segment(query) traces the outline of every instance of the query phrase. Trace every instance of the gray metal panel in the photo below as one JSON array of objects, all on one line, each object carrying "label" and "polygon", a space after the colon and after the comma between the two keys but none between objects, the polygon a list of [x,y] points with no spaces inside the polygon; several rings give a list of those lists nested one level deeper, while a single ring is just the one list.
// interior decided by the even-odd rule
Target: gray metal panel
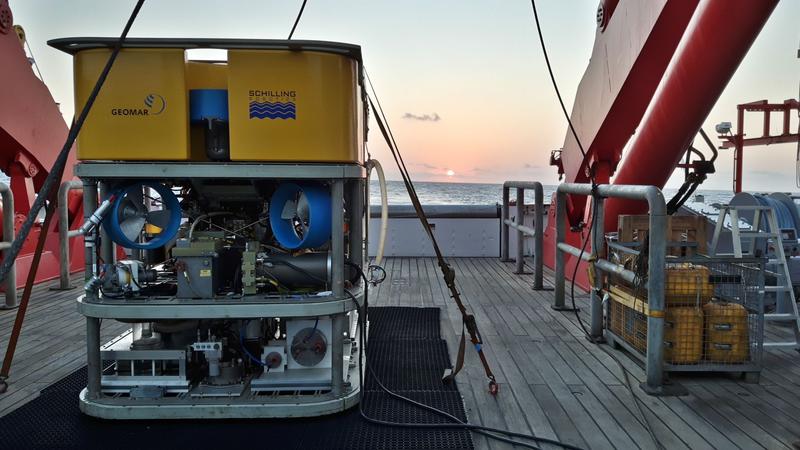
[{"label": "gray metal panel", "polygon": [[[499,242],[500,218],[477,218],[475,219],[429,219],[442,252],[447,257],[499,257]],[[385,253],[386,257],[401,256],[433,256],[434,252],[430,241],[419,220],[415,218],[389,219]],[[377,239],[370,239],[369,246],[369,255],[374,256],[377,251]],[[370,229],[380,229],[380,219],[370,219]]]},{"label": "gray metal panel", "polygon": [[75,166],[75,175],[82,178],[155,179],[213,178],[218,179],[257,179],[261,178],[284,179],[322,179],[363,178],[367,175],[364,168],[356,164],[298,164],[215,162],[200,163],[194,162],[149,162],[127,161],[122,164],[115,161],[93,161],[80,163]]},{"label": "gray metal panel", "polygon": [[183,298],[206,297],[212,297],[216,294],[219,277],[218,272],[218,258],[215,256],[181,256],[177,260],[185,264],[185,270],[181,271],[177,271],[177,296]]}]

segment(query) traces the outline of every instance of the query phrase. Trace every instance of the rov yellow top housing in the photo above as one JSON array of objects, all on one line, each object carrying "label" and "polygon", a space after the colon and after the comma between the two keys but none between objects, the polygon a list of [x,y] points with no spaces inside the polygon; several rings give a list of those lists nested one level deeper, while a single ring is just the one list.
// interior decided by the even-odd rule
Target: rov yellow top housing
[{"label": "rov yellow top housing", "polygon": [[358,69],[356,62],[344,56],[318,52],[231,50],[228,54],[229,75],[228,84],[231,159],[245,161],[288,161],[359,162],[357,77]]},{"label": "rov yellow top housing", "polygon": [[[181,49],[150,49],[126,48],[121,51],[82,128],[77,140],[77,157],[83,160],[189,160],[189,130],[188,99],[185,78],[185,52]],[[74,63],[75,107],[78,112],[86,102],[112,50],[102,48],[84,50],[75,54]]]},{"label": "rov yellow top housing", "polygon": [[[286,162],[363,162],[364,123],[366,107],[362,93],[360,47],[347,44],[312,41],[169,39],[127,39],[78,137],[78,158],[82,160],[150,160],[205,161],[203,134],[189,118],[190,89],[227,89],[230,151],[231,161]],[[116,41],[112,38],[66,38],[50,41],[49,45],[74,55],[76,111],[85,103]],[[213,63],[187,60],[186,49],[211,48],[227,50],[227,61]]]}]

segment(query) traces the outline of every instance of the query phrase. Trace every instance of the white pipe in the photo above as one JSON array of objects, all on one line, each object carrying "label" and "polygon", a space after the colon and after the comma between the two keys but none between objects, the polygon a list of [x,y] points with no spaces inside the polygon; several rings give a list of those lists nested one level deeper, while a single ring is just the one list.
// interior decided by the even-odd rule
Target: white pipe
[{"label": "white pipe", "polygon": [[388,228],[388,192],[384,172],[380,163],[376,159],[371,159],[364,165],[370,173],[374,168],[378,174],[381,196],[381,221],[380,234],[375,262],[376,265],[380,265],[384,256],[385,241]]}]

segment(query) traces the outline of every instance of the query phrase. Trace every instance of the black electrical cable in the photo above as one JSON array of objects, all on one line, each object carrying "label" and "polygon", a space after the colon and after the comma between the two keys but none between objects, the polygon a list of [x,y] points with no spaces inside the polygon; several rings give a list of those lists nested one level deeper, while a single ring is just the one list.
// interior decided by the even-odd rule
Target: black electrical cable
[{"label": "black electrical cable", "polygon": [[300,20],[307,2],[307,0],[303,0],[302,4],[295,21],[289,35],[287,39],[291,40],[293,35]]},{"label": "black electrical cable", "polygon": [[368,305],[368,279],[360,266],[349,261],[344,263],[357,270],[364,283],[364,306],[360,306],[355,296],[348,289],[344,290],[355,303],[359,312],[359,374],[360,378],[359,385],[363,393],[364,371],[365,366],[378,386],[387,394],[395,398],[447,418],[455,423],[446,424],[426,423],[420,424],[384,421],[367,416],[362,407],[363,401],[359,406],[360,413],[363,419],[371,423],[384,426],[390,426],[408,428],[421,428],[448,429],[453,428],[470,430],[493,439],[527,448],[538,449],[538,447],[491,433],[496,433],[556,445],[566,449],[575,450],[582,450],[582,448],[554,440],[529,434],[471,424],[464,422],[447,412],[414,400],[396,393],[385,386],[370,366],[363,364],[364,340],[366,329]]},{"label": "black electrical cable", "polygon": [[17,235],[9,248],[6,252],[0,265],[0,282],[4,282],[12,266],[23,246],[41,209],[51,197],[53,190],[60,181],[71,149],[103,85],[110,71],[145,0],[138,0],[113,50],[78,117],[70,129],[65,143],[57,157],[48,175],[45,179],[24,222],[20,227]]},{"label": "black electrical cable", "polygon": [[714,145],[710,138],[705,131],[701,128],[700,127],[699,132],[711,151],[712,152],[712,156],[710,160],[709,160],[712,164],[716,160],[718,156],[718,152],[716,147]]},{"label": "black electrical cable", "polygon": [[[708,173],[713,173],[714,169],[713,165],[718,156],[718,152],[711,141],[709,137],[701,127],[698,131],[708,146],[712,153],[711,159],[707,160],[704,154],[692,145],[690,145],[686,153],[685,181],[681,186],[678,191],[666,205],[667,211],[667,215],[672,215],[679,210],[682,205],[691,198],[691,196],[695,191],[706,179]],[[693,173],[689,173],[690,156],[692,153],[696,154],[702,163],[708,163],[701,166],[696,166]]]},{"label": "black electrical cable", "polygon": [[[633,398],[636,407],[644,422],[643,423],[650,437],[657,448],[664,448],[656,437],[648,420],[642,409],[638,398],[634,393],[630,384],[627,370],[614,354],[608,351],[588,332],[576,306],[574,293],[577,271],[586,249],[589,240],[588,236],[584,241],[575,266],[571,282],[571,297],[574,313],[583,331],[590,340],[613,359],[622,371],[626,387]],[[535,0],[531,0],[537,32],[548,71],[556,94],[563,113],[568,124],[585,161],[586,153],[574,127],[565,106],[552,70],[539,20]],[[590,166],[589,175],[592,186],[592,197],[596,196],[597,186],[592,168]],[[594,225],[594,221],[596,214],[596,202],[593,201],[593,211],[587,228],[591,230]]]},{"label": "black electrical cable", "polygon": [[[531,0],[535,22],[538,34],[543,55],[545,60],[549,75],[563,113],[567,119],[569,127],[584,158],[586,157],[586,152],[582,144],[570,119],[555,78],[549,59],[538,16],[535,0]],[[593,174],[590,168],[590,177],[593,178]]]},{"label": "black electrical cable", "polygon": [[[573,125],[569,114],[565,106],[547,54],[546,46],[540,24],[535,0],[531,0],[537,32],[548,72],[562,111],[570,129],[585,160],[586,154],[579,137]],[[574,295],[575,284],[578,268],[585,252],[589,241],[596,214],[596,201],[592,200],[593,206],[592,213],[587,228],[591,233],[585,238],[575,265],[573,275],[571,281],[571,293],[573,310],[580,325],[584,332],[594,342],[593,338],[587,330],[580,316],[578,308],[576,307]],[[596,191],[597,185],[595,181],[593,170],[590,167],[589,174],[592,186],[592,197],[596,196]]]}]

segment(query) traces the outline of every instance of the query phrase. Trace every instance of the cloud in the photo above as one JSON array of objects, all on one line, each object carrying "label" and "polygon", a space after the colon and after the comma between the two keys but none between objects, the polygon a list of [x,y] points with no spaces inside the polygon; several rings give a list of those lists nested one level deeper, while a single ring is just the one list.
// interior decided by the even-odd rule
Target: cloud
[{"label": "cloud", "polygon": [[496,171],[495,170],[484,167],[474,167],[467,172],[472,173],[496,173]]},{"label": "cloud", "polygon": [[541,165],[528,163],[525,163],[524,166],[525,169],[540,169],[544,166]]},{"label": "cloud", "polygon": [[440,170],[441,168],[437,166],[431,164],[425,163],[410,163],[413,165],[424,167],[424,168],[432,170]]},{"label": "cloud", "polygon": [[421,121],[437,122],[441,120],[441,117],[435,112],[431,114],[427,114],[419,115],[407,112],[402,116],[403,119],[407,119]]}]

